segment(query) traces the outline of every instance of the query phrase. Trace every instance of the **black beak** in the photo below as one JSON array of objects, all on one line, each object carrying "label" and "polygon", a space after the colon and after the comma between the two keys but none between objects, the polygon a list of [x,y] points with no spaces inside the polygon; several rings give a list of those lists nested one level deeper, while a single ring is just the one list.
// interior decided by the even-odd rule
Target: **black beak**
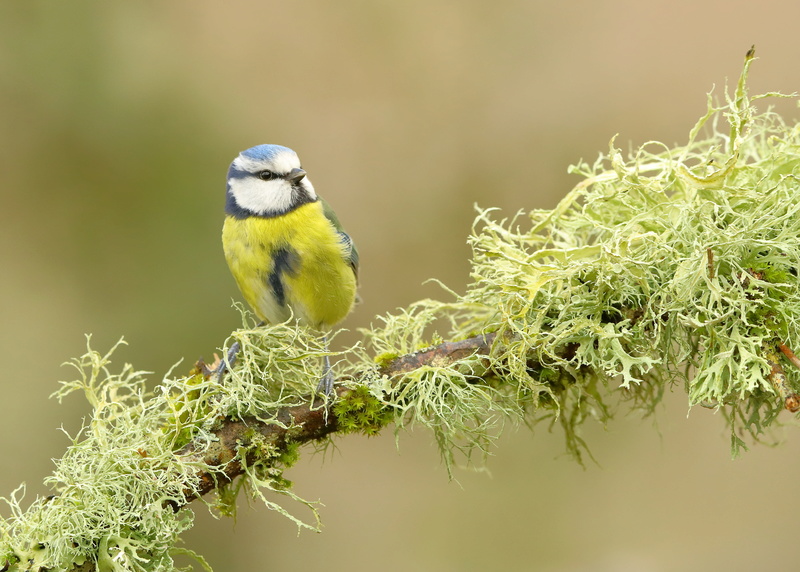
[{"label": "black beak", "polygon": [[299,168],[293,168],[286,176],[287,180],[293,183],[297,183],[303,179],[306,175],[306,173],[303,169]]}]

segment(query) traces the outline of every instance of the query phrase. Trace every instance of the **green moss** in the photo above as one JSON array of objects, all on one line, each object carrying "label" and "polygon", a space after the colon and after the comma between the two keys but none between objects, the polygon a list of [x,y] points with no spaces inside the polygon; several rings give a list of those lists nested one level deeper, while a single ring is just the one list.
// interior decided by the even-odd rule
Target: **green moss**
[{"label": "green moss", "polygon": [[393,421],[394,415],[392,408],[372,394],[369,387],[365,385],[358,385],[334,402],[333,411],[336,417],[340,434],[345,434],[358,432],[370,436],[375,435],[388,424]]},{"label": "green moss", "polygon": [[380,370],[385,370],[389,368],[392,363],[401,355],[394,352],[384,352],[374,357],[374,362]]},{"label": "green moss", "polygon": [[561,376],[561,372],[555,369],[547,368],[543,368],[539,370],[539,380],[543,383],[551,385],[555,385],[559,380]]},{"label": "green moss", "polygon": [[291,442],[286,444],[276,460],[285,468],[290,468],[299,460],[300,454],[299,452],[300,448],[300,444],[296,442]]}]

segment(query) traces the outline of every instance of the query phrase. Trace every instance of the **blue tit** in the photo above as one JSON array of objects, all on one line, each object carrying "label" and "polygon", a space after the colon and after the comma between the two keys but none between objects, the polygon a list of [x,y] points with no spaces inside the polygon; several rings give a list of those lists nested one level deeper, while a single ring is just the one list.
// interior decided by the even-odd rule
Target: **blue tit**
[{"label": "blue tit", "polygon": [[[226,216],[222,234],[224,253],[231,272],[244,298],[261,320],[270,323],[281,323],[292,318],[325,334],[348,315],[355,303],[357,285],[358,253],[350,237],[342,229],[337,217],[326,201],[319,197],[294,151],[279,145],[263,144],[243,151],[231,164],[227,178]],[[327,396],[332,395],[333,381],[329,360],[325,355],[323,375],[316,390]]]}]

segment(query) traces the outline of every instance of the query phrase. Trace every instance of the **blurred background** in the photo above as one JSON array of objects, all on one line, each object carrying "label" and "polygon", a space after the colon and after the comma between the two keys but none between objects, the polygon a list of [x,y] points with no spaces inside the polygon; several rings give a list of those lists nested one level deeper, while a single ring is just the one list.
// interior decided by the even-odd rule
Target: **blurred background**
[{"label": "blurred background", "polygon": [[[123,334],[130,344],[116,358],[160,375],[181,358],[183,371],[200,355],[209,357],[240,320],[230,303],[240,298],[222,256],[220,238],[226,169],[238,151],[260,143],[281,143],[297,150],[316,187],[333,205],[360,248],[362,303],[344,325],[352,330],[371,324],[375,316],[441,292],[423,281],[434,276],[460,292],[468,281],[467,238],[477,203],[509,215],[520,209],[551,208],[577,181],[566,168],[580,159],[594,160],[615,133],[621,146],[653,140],[680,144],[705,110],[707,91],[737,81],[746,49],[758,46],[750,84],[752,92],[800,90],[800,3],[783,0],[554,2],[550,1],[360,0],[281,2],[188,0],[127,2],[30,0],[0,3],[0,382],[0,497],[25,480],[31,495],[46,493],[41,483],[69,442],[59,427],[75,432],[89,409],[76,394],[60,406],[47,396],[73,372],[58,365],[85,350],[84,333],[93,333],[93,346],[104,351]],[[722,416],[699,408],[687,416],[686,396],[671,394],[654,419],[623,415],[607,427],[587,425],[584,434],[598,462],[584,469],[563,454],[563,437],[545,426],[504,433],[489,463],[490,475],[459,471],[450,483],[428,432],[401,434],[398,453],[392,435],[339,439],[330,455],[308,454],[288,474],[302,497],[322,499],[323,534],[298,533],[290,522],[258,505],[242,505],[238,521],[214,519],[198,504],[197,526],[184,539],[219,571],[286,569],[467,571],[471,570],[626,571],[793,569],[796,565],[794,496],[800,465],[800,430],[789,426],[779,447],[755,446],[743,459],[732,462]],[[799,115],[793,101],[780,106],[793,122]]]}]

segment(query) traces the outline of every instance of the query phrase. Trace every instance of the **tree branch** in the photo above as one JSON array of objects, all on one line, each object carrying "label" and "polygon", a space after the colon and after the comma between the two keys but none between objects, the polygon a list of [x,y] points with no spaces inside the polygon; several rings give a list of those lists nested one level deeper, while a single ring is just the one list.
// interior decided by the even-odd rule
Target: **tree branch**
[{"label": "tree branch", "polygon": [[[339,430],[338,418],[331,408],[326,408],[322,400],[318,399],[314,403],[284,408],[277,412],[275,418],[279,423],[267,423],[252,417],[239,420],[225,419],[214,433],[217,439],[213,444],[191,442],[176,453],[185,461],[205,468],[197,472],[200,480],[199,495],[207,494],[219,486],[231,481],[244,472],[243,464],[235,459],[240,448],[249,449],[255,438],[263,439],[279,451],[285,451],[289,444],[300,444],[319,440]],[[409,372],[425,365],[446,365],[474,354],[488,354],[496,337],[495,332],[458,341],[442,343],[425,350],[397,357],[381,367],[380,374],[392,377]],[[344,398],[352,390],[339,384],[335,389],[339,398]],[[197,494],[187,493],[185,505],[197,498]],[[172,506],[176,511],[180,506]],[[224,480],[220,481],[221,473]]]},{"label": "tree branch", "polygon": [[[245,473],[245,465],[238,459],[242,449],[255,451],[256,439],[279,453],[288,451],[289,446],[317,441],[342,429],[334,409],[326,406],[322,399],[316,399],[314,403],[282,408],[275,413],[274,419],[278,423],[267,423],[253,417],[239,419],[225,418],[213,433],[215,439],[189,443],[176,452],[182,463],[199,466],[197,475],[200,485],[193,491],[187,491],[183,503],[168,503],[175,512],[196,499],[232,481]],[[453,342],[445,342],[421,351],[397,357],[379,367],[379,373],[393,378],[426,365],[444,366],[474,354],[487,355],[498,335],[491,333]],[[87,561],[71,567],[70,572],[93,572],[97,569],[93,562]],[[345,399],[354,390],[344,385],[335,385],[337,399]],[[256,453],[250,453],[244,458],[247,464],[255,460]],[[208,371],[200,361],[197,371]],[[0,567],[0,572],[7,569],[8,563]]]}]

